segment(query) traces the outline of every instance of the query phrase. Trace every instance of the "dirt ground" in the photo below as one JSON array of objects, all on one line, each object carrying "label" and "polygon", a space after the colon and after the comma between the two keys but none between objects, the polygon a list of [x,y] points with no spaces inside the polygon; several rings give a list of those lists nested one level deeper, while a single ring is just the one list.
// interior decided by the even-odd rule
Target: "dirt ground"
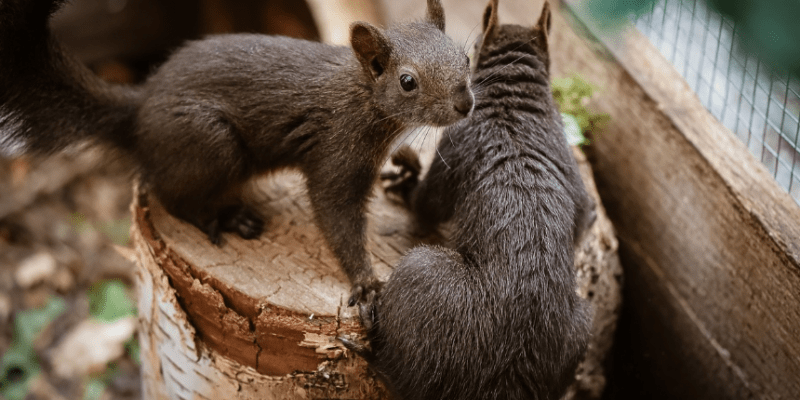
[{"label": "dirt ground", "polygon": [[[130,223],[129,207],[131,196],[130,175],[121,166],[97,165],[91,152],[76,156],[59,156],[43,161],[24,159],[0,160],[0,354],[4,357],[0,379],[0,397],[10,399],[20,396],[19,387],[27,381],[27,399],[140,399],[141,395],[136,345],[131,339],[136,317],[121,315],[116,322],[100,322],[90,308],[92,288],[103,282],[120,282],[128,301],[133,305],[132,286],[133,263],[124,257]],[[33,352],[28,363],[11,358],[23,336],[20,332],[22,316],[31,310],[45,309],[54,304],[61,305],[53,320],[41,324],[42,329],[34,333],[32,343]],[[105,337],[115,337],[110,340],[100,340]]]}]

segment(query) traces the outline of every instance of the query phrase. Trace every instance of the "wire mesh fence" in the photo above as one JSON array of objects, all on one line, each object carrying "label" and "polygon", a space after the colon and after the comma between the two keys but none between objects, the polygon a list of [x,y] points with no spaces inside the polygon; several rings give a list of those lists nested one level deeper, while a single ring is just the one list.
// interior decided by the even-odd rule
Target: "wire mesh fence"
[{"label": "wire mesh fence", "polygon": [[752,154],[762,162],[780,185],[800,204],[800,79],[777,72],[756,57],[748,54],[741,48],[736,26],[729,20],[707,7],[704,0],[662,0],[653,4],[652,8],[634,20],[635,24],[673,65],[684,78],[708,110],[747,145]]}]

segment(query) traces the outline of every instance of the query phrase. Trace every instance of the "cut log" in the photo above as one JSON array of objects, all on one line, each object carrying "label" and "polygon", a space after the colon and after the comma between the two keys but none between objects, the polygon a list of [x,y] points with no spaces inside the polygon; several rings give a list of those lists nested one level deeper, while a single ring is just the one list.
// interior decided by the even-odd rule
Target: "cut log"
[{"label": "cut log", "polygon": [[[143,194],[135,195],[133,236],[138,258],[137,280],[145,399],[300,399],[317,398],[340,399],[388,399],[387,392],[361,359],[343,347],[336,337],[360,337],[363,333],[352,308],[345,307],[350,285],[313,223],[302,177],[293,173],[281,173],[258,182],[256,193],[262,211],[272,216],[261,239],[249,241],[225,234],[223,247],[213,246],[199,230],[169,215],[154,199]],[[613,229],[601,208],[596,223],[577,248],[576,265],[580,282],[579,294],[592,300],[596,313],[592,342],[568,398],[580,393],[597,399],[604,386],[603,359],[610,346],[620,303],[620,272]],[[368,250],[379,278],[386,279],[403,253],[420,240],[411,234],[412,221],[409,212],[377,191],[369,210]],[[588,165],[582,155],[576,151],[590,191],[596,194]]]}]

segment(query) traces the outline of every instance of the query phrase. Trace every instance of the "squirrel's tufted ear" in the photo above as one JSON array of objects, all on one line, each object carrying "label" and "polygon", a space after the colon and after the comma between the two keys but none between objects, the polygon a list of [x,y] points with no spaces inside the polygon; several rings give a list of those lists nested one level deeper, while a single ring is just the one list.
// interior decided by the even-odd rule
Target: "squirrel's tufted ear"
[{"label": "squirrel's tufted ear", "polygon": [[496,32],[496,29],[498,25],[498,0],[489,0],[483,15],[482,24],[483,29],[481,34],[480,43],[477,49],[479,55],[486,41],[492,38]]},{"label": "squirrel's tufted ear", "polygon": [[351,45],[356,57],[368,75],[375,79],[383,73],[391,53],[391,47],[389,42],[380,30],[374,26],[365,22],[356,22],[351,25]]},{"label": "squirrel's tufted ear", "polygon": [[536,40],[539,46],[542,50],[547,51],[548,47],[549,34],[551,27],[551,11],[549,1],[545,0],[539,20],[533,29]]},{"label": "squirrel's tufted ear", "polygon": [[444,9],[441,3],[441,0],[427,0],[427,20],[434,25],[443,32],[445,31],[445,16]]}]

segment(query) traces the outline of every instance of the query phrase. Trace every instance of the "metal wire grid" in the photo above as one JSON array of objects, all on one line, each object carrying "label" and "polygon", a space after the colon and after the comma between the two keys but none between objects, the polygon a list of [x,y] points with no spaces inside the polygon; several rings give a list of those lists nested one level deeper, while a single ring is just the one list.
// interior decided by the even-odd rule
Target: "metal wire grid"
[{"label": "metal wire grid", "polygon": [[732,22],[706,6],[704,0],[664,0],[654,3],[649,11],[634,19],[635,24],[674,66],[695,92],[705,107],[730,130],[745,143],[751,152],[766,166],[778,183],[800,204],[800,81],[795,77],[778,73],[761,61],[741,49],[736,27]]}]

